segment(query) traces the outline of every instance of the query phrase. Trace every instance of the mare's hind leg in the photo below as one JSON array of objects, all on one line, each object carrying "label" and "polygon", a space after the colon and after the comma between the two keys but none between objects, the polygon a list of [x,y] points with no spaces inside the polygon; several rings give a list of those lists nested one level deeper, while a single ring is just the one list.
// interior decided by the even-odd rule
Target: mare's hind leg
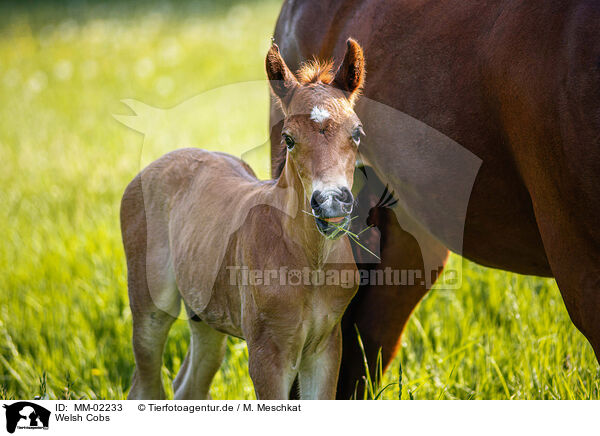
[{"label": "mare's hind leg", "polygon": [[[372,379],[374,380],[378,353],[381,348],[382,366],[384,371],[393,359],[397,351],[403,329],[415,307],[428,290],[427,286],[419,281],[411,284],[397,286],[382,284],[361,286],[342,319],[343,353],[337,392],[337,399],[350,399],[356,391],[360,399],[364,391],[363,377],[365,373],[363,354],[359,346],[356,330],[358,328],[363,344]],[[403,231],[396,222],[397,227],[392,244],[382,255],[381,264],[357,265],[359,269],[371,269],[372,273],[377,270],[383,271],[387,268],[420,272],[422,278],[425,275],[421,250],[415,239],[408,233]],[[441,247],[437,252],[441,266],[447,255],[447,251]],[[388,238],[392,236],[390,231]]]},{"label": "mare's hind leg", "polygon": [[184,362],[173,383],[174,395],[174,399],[195,399],[200,400],[207,399],[210,386],[214,376],[218,370],[224,357],[226,346],[226,335],[213,329],[203,322],[190,319],[189,323],[191,334],[190,345],[186,356]]},{"label": "mare's hind leg", "polygon": [[[430,277],[434,282],[448,256],[448,250],[437,242],[413,229],[414,235],[404,230],[404,224],[410,229],[410,222],[404,215],[390,208],[396,202],[381,182],[367,169],[369,175],[368,183],[361,191],[358,198],[359,216],[358,224],[362,226],[366,224],[376,226],[380,233],[380,241],[364,240],[368,245],[372,244],[373,250],[380,250],[381,263],[371,263],[361,262],[365,255],[365,251],[361,247],[353,246],[358,269],[370,272],[369,278],[384,277],[383,283],[371,282],[361,286],[345,313],[342,320],[343,352],[337,394],[337,399],[348,399],[356,392],[360,399],[364,391],[363,378],[365,374],[363,354],[359,346],[356,330],[358,328],[364,347],[372,379],[377,369],[377,356],[381,348],[382,366],[384,371],[395,356],[403,329],[411,313],[428,290],[426,277]],[[399,277],[401,284],[390,283],[386,270],[395,272]],[[402,217],[402,227],[398,220],[398,216]]]},{"label": "mare's hind leg", "polygon": [[566,220],[562,214],[556,212],[560,208],[548,208],[549,212],[536,210],[536,215],[550,266],[572,321],[591,344],[597,359],[600,363],[600,243],[594,240],[589,230],[593,224],[577,223],[574,212],[569,217],[570,221]]}]

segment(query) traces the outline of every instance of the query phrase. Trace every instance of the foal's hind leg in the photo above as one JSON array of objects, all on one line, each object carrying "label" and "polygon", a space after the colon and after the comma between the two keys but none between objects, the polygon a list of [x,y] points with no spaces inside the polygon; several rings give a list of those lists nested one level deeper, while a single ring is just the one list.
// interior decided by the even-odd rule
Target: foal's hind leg
[{"label": "foal's hind leg", "polygon": [[[169,330],[180,310],[180,297],[175,285],[169,265],[168,243],[165,230],[165,223],[147,221],[146,208],[142,187],[142,176],[138,175],[125,190],[121,205],[121,227],[125,252],[127,260],[128,290],[133,322],[133,348],[136,365],[131,389],[127,398],[134,399],[163,399],[165,395],[161,380],[162,354]],[[148,235],[153,235],[153,239],[149,239]]]},{"label": "foal's hind leg", "polygon": [[190,319],[189,323],[191,334],[190,345],[183,364],[173,383],[174,399],[196,399],[198,400],[207,399],[210,386],[214,376],[218,370],[224,357],[226,346],[226,335],[213,329],[203,322]]},{"label": "foal's hind leg", "polygon": [[127,399],[166,399],[161,379],[162,357],[165,343],[171,326],[175,318],[160,310],[150,312],[133,312],[133,347],[136,365],[134,373],[132,386]]}]

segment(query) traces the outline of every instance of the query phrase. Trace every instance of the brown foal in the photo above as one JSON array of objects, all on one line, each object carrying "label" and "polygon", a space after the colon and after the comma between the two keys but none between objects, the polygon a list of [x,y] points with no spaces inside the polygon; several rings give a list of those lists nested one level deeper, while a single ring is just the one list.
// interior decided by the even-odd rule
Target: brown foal
[{"label": "brown foal", "polygon": [[[129,296],[133,319],[133,347],[136,363],[129,399],[159,399],[165,396],[161,380],[162,355],[168,332],[179,312],[182,298],[190,318],[191,344],[181,369],[174,382],[175,399],[207,399],[210,384],[223,358],[227,334],[247,340],[250,372],[258,399],[287,399],[297,376],[301,399],[335,399],[341,355],[340,319],[356,290],[356,268],[348,238],[341,229],[348,227],[354,199],[351,192],[356,156],[362,128],[353,106],[363,84],[365,72],[362,48],[350,39],[344,61],[334,75],[331,63],[309,62],[295,75],[289,70],[274,44],[267,54],[266,67],[273,93],[285,115],[282,142],[285,146],[284,167],[279,179],[261,183],[247,165],[233,156],[196,149],[184,149],[169,153],[145,168],[127,187],[121,204],[121,226],[127,260]],[[283,272],[303,272],[301,280]]]}]

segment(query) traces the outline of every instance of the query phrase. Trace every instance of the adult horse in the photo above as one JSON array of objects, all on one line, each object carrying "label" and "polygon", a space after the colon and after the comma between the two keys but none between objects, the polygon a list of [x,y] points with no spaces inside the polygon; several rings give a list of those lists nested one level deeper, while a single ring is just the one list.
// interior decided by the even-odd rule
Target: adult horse
[{"label": "adult horse", "polygon": [[[482,1],[362,0],[303,1],[285,0],[273,35],[291,69],[312,57],[342,59],[348,36],[357,40],[365,51],[367,70],[366,98],[383,104],[420,121],[455,141],[481,160],[465,213],[461,247],[453,247],[436,225],[425,225],[423,233],[431,234],[430,238],[413,235],[390,214],[378,214],[381,237],[387,241],[381,252],[382,261],[378,268],[424,269],[424,261],[443,264],[448,247],[479,264],[516,272],[555,278],[572,320],[600,357],[600,136],[600,2],[592,0],[486,0]],[[357,324],[371,362],[381,346],[384,367],[392,360],[403,327],[415,305],[427,291],[427,284],[417,283],[404,286],[362,286],[345,316],[344,356],[337,397],[348,398],[364,370],[353,327]],[[415,203],[401,200],[411,187],[403,173],[428,173],[432,163],[425,146],[420,149],[388,134],[386,140],[376,140],[384,135],[370,110],[356,108],[367,134],[360,151],[376,172],[398,195],[407,215],[423,222],[436,221],[429,209],[410,210]],[[280,140],[278,109],[272,105],[272,156],[278,156]],[[410,166],[402,158],[412,146]],[[378,199],[366,198],[370,205]],[[389,124],[383,130],[398,128]]]}]

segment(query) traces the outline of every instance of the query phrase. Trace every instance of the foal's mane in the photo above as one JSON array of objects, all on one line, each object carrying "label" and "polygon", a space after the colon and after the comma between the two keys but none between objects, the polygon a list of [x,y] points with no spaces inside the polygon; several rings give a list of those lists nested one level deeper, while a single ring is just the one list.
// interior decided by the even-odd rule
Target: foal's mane
[{"label": "foal's mane", "polygon": [[[316,84],[320,83],[329,84],[334,80],[335,74],[333,70],[334,64],[332,60],[319,60],[315,57],[312,59],[302,63],[296,74],[296,76],[300,85]],[[286,147],[280,147],[278,154],[274,161],[274,172],[272,176],[274,179],[279,177],[285,165],[287,153],[286,151]]]},{"label": "foal's mane", "polygon": [[334,80],[333,61],[329,60],[324,61],[314,58],[303,63],[302,64],[296,74],[296,75],[301,85],[312,83],[322,83],[329,84]]}]

